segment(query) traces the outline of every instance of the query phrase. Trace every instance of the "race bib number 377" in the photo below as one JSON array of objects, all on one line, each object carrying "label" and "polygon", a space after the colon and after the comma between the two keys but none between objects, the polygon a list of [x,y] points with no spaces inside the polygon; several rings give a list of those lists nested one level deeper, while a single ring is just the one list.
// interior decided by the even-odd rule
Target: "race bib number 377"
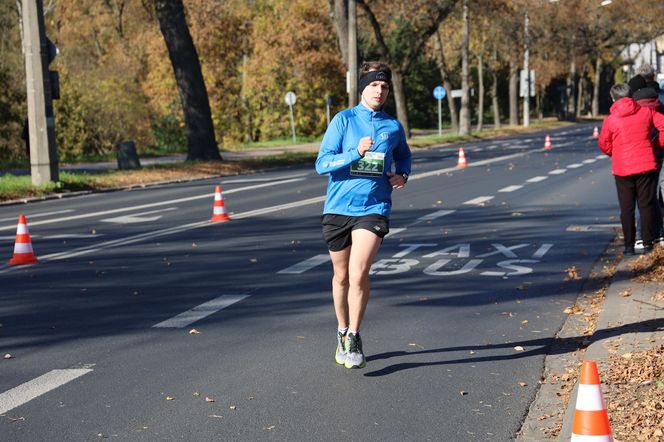
[{"label": "race bib number 377", "polygon": [[350,174],[356,176],[382,176],[384,168],[384,160],[385,154],[380,152],[366,152],[365,156],[357,161],[351,164],[351,169]]}]

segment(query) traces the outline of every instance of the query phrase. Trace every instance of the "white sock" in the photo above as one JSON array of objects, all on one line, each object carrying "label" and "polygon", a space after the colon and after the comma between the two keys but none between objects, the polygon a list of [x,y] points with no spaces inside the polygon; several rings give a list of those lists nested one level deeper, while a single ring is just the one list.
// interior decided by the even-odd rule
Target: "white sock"
[{"label": "white sock", "polygon": [[342,335],[346,335],[348,331],[348,327],[343,328],[339,327],[338,328],[338,332],[344,334]]},{"label": "white sock", "polygon": [[350,330],[349,328],[348,333],[349,334],[357,335],[359,333],[359,329],[358,331]]}]

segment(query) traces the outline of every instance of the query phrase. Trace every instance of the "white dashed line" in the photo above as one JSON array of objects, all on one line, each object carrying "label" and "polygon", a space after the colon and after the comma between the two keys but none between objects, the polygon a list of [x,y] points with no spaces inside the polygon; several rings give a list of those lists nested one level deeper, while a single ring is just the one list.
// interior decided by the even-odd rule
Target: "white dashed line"
[{"label": "white dashed line", "polygon": [[500,192],[512,192],[520,189],[524,187],[521,185],[510,185],[512,186],[508,186],[497,191]]},{"label": "white dashed line", "polygon": [[279,274],[300,274],[305,272],[317,266],[327,262],[331,260],[329,254],[320,254],[313,257],[293,265],[277,272]]},{"label": "white dashed line", "polygon": [[195,307],[189,310],[153,326],[153,328],[183,328],[191,324],[217,312],[248,297],[250,295],[223,295],[219,297]]},{"label": "white dashed line", "polygon": [[564,173],[568,170],[564,169],[556,169],[549,172],[547,172],[551,175],[559,175]]},{"label": "white dashed line", "polygon": [[32,400],[81,376],[82,376],[94,370],[87,368],[85,369],[63,369],[53,370],[41,376],[0,394],[0,415],[1,415]]},{"label": "white dashed line", "polygon": [[469,205],[481,205],[493,199],[495,197],[491,196],[481,196],[467,201],[462,204]]},{"label": "white dashed line", "polygon": [[549,178],[546,176],[537,176],[526,180],[526,182],[533,183],[540,182],[545,180]]},{"label": "white dashed line", "polygon": [[597,161],[597,159],[588,159],[581,161],[585,164],[589,164],[593,163]]},{"label": "white dashed line", "polygon": [[455,212],[454,210],[438,210],[440,211],[433,212],[423,216],[417,219],[417,221],[427,221],[432,220],[451,214]]},{"label": "white dashed line", "polygon": [[579,168],[584,166],[584,164],[580,163],[574,163],[576,164],[571,164],[567,166],[568,169],[572,169]]}]

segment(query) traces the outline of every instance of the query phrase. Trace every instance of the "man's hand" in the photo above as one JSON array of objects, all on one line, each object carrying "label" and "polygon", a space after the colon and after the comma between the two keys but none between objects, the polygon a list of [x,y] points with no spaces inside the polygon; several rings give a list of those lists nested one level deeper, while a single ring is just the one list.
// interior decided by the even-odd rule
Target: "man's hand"
[{"label": "man's hand", "polygon": [[362,158],[366,153],[366,152],[370,150],[374,143],[371,137],[365,137],[361,138],[359,143],[357,147],[358,152]]},{"label": "man's hand", "polygon": [[405,183],[405,181],[402,175],[398,175],[393,173],[394,172],[387,172],[387,175],[389,179],[389,181],[391,185],[394,189],[400,189],[404,187]]}]

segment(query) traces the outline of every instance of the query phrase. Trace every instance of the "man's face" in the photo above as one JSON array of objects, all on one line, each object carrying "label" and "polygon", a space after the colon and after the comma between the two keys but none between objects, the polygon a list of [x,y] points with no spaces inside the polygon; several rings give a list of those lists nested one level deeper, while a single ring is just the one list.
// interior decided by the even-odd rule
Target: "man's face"
[{"label": "man's face", "polygon": [[362,99],[363,103],[373,110],[377,110],[383,107],[389,93],[389,84],[384,81],[375,81],[366,86],[362,93]]}]

